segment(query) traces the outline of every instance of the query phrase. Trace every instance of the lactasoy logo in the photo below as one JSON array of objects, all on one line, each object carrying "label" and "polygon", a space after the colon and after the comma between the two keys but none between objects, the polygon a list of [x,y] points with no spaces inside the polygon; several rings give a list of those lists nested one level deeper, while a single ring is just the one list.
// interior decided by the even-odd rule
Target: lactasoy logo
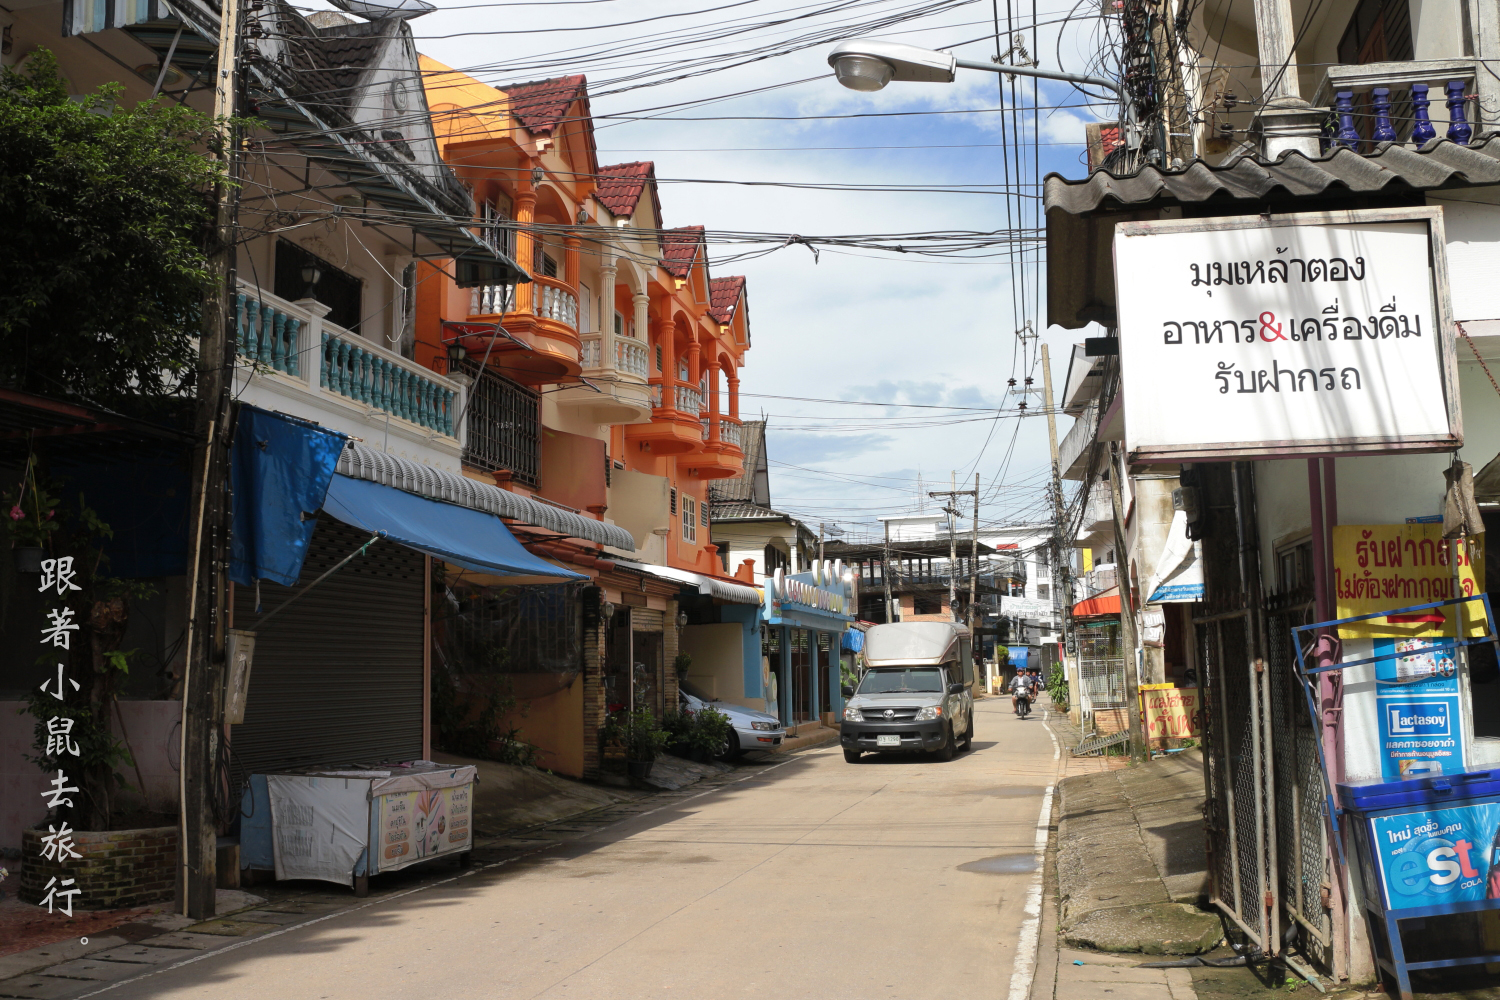
[{"label": "lactasoy logo", "polygon": [[1447,736],[1451,734],[1451,724],[1448,704],[1441,701],[1429,702],[1387,703],[1385,707],[1389,720],[1389,734],[1393,736]]}]

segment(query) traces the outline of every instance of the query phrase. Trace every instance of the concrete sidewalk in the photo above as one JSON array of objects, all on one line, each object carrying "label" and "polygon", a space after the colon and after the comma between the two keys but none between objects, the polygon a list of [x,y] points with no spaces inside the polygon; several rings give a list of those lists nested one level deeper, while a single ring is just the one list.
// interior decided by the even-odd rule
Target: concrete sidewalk
[{"label": "concrete sidewalk", "polygon": [[[1222,933],[1219,918],[1195,906],[1206,889],[1201,807],[1203,798],[1202,761],[1198,751],[1188,751],[1128,769],[1119,758],[1076,758],[1060,760],[1059,772],[1084,771],[1061,779],[1053,808],[1051,837],[1046,858],[1045,883],[1052,906],[1044,907],[1036,977],[1028,1000],[1197,1000],[1190,969],[1142,969],[1142,964],[1166,955],[1203,953],[1218,944]],[[1051,718],[1061,743],[1077,735],[1075,729]]]}]

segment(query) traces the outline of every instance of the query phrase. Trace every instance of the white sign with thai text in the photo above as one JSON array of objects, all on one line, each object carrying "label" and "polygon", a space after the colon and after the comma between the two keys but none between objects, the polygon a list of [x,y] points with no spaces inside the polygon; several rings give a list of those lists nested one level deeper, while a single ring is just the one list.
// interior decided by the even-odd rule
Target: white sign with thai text
[{"label": "white sign with thai text", "polygon": [[1340,213],[1338,219],[1405,215],[1408,221],[1327,223],[1327,214],[1294,226],[1287,218],[1119,224],[1114,249],[1127,449],[1135,462],[1451,448],[1461,440],[1455,400],[1448,400],[1452,354],[1445,305],[1434,288],[1446,288],[1441,271],[1440,209]]}]

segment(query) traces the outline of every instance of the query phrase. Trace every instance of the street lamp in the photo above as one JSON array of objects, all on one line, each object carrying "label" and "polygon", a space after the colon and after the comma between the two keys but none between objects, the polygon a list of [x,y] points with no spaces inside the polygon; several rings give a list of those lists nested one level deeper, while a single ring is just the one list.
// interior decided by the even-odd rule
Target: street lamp
[{"label": "street lamp", "polygon": [[925,49],[907,44],[870,39],[851,39],[838,44],[827,57],[840,84],[861,92],[879,91],[892,81],[950,83],[954,81],[957,68],[961,68],[1050,79],[1102,87],[1124,98],[1119,84],[1101,77],[1064,73],[1023,66],[1016,66],[959,59],[950,53]]}]

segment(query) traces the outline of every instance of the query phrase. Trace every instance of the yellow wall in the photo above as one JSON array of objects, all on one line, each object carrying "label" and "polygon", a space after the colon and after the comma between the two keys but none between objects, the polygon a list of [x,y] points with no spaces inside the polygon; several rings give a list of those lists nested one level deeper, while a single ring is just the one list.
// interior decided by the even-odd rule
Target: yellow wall
[{"label": "yellow wall", "polygon": [[743,640],[744,626],[739,623],[689,625],[682,630],[681,648],[694,658],[686,679],[690,686],[708,696],[743,707],[764,710],[765,698],[750,699],[744,696]]},{"label": "yellow wall", "polygon": [[519,738],[538,747],[542,753],[537,766],[571,777],[581,777],[583,770],[583,680],[577,675],[571,684],[560,691],[555,690],[559,678],[552,674],[512,674],[517,708],[500,722],[504,728],[517,727]]}]

